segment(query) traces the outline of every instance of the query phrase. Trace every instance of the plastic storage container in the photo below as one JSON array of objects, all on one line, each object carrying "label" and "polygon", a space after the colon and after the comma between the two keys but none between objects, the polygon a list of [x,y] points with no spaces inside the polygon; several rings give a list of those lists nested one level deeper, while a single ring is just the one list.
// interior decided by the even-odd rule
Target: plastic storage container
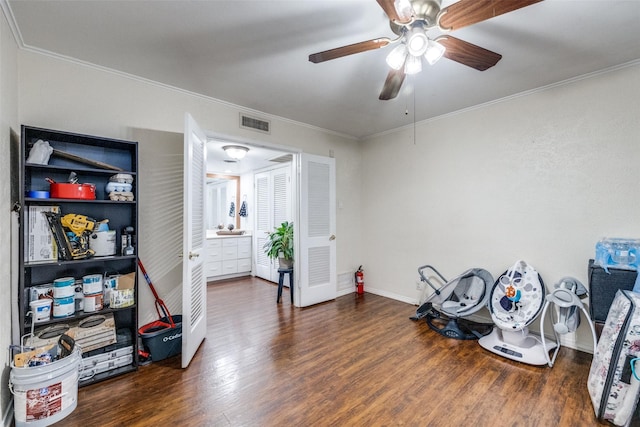
[{"label": "plastic storage container", "polygon": [[182,341],[182,334],[181,315],[173,315],[172,317],[175,327],[170,327],[168,317],[164,317],[157,321],[150,323],[139,328],[139,334],[142,339],[144,345],[151,355],[152,361],[159,361],[181,353]]},{"label": "plastic storage container", "polygon": [[33,367],[16,367],[12,365],[9,380],[10,388],[14,396],[14,414],[16,427],[37,427],[48,426],[61,420],[73,412],[77,406],[77,399],[79,372],[82,360],[80,347],[76,346],[71,354],[64,358],[46,365]]}]

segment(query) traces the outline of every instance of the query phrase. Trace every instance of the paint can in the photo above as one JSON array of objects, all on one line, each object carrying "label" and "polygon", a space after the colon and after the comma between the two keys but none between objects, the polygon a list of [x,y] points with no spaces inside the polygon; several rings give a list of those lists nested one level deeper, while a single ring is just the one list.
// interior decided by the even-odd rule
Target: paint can
[{"label": "paint can", "polygon": [[70,316],[74,314],[75,310],[74,296],[62,298],[53,298],[53,318],[61,318]]},{"label": "paint can", "polygon": [[108,230],[106,231],[99,231],[91,235],[89,242],[89,248],[95,251],[95,256],[106,256],[115,255],[116,251],[116,230]]},{"label": "paint can", "polygon": [[103,306],[103,300],[104,296],[101,290],[100,292],[93,294],[88,295],[84,293],[83,304],[84,312],[94,312],[102,310]]},{"label": "paint can", "polygon": [[74,289],[75,279],[72,277],[62,277],[54,280],[53,285],[53,298],[66,298],[74,295],[75,287]]},{"label": "paint can", "polygon": [[92,295],[98,293],[103,293],[103,276],[100,274],[92,274],[83,276],[83,291],[84,295]]},{"label": "paint can", "polygon": [[30,302],[30,306],[35,323],[44,322],[50,320],[52,299],[47,298],[42,299],[34,300]]},{"label": "paint can", "polygon": [[80,280],[78,284],[76,282],[74,291],[75,309],[76,312],[82,311],[84,308],[83,302],[84,298],[83,288],[82,283]]}]

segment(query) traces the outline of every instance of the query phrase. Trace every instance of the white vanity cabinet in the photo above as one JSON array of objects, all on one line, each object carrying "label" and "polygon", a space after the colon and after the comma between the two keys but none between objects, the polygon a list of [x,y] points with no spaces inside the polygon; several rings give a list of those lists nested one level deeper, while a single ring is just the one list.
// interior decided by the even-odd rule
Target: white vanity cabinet
[{"label": "white vanity cabinet", "polygon": [[251,258],[252,254],[251,245],[252,240],[251,236],[221,236],[211,237],[207,239],[206,275],[209,280],[220,280],[228,276],[233,277],[250,274],[252,269],[252,263]]}]

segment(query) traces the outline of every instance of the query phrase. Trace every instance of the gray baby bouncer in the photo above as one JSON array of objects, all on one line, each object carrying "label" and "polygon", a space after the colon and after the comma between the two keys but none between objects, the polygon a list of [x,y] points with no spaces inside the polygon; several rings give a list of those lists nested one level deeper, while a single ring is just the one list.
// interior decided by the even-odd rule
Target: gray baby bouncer
[{"label": "gray baby bouncer", "polygon": [[[425,265],[418,268],[420,279],[425,286],[425,291],[433,291],[422,303],[417,310],[415,315],[410,318],[414,320],[424,319],[431,329],[445,337],[463,340],[477,339],[492,331],[493,324],[484,324],[470,321],[463,318],[476,312],[486,305],[489,294],[488,290],[493,283],[493,277],[488,271],[478,268],[469,269],[453,279],[449,281],[433,267],[429,265]],[[430,270],[437,276],[430,279],[425,275],[425,270]]]}]

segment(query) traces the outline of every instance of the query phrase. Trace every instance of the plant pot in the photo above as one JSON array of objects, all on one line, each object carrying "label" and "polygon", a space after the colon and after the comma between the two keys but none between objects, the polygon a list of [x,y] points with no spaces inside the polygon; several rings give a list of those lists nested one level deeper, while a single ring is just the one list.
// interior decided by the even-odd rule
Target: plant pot
[{"label": "plant pot", "polygon": [[287,259],[280,257],[279,259],[278,257],[279,263],[279,268],[282,269],[289,269],[293,267],[293,259]]}]

